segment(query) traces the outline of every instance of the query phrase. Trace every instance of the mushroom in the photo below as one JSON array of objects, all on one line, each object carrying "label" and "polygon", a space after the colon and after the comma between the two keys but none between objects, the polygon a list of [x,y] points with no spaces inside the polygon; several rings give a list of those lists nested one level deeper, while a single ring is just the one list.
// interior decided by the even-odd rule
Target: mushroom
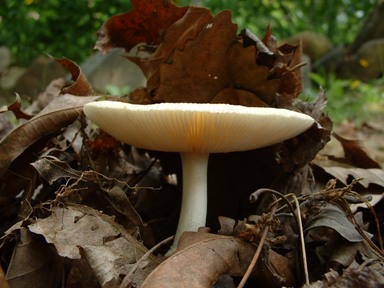
[{"label": "mushroom", "polygon": [[87,117],[102,129],[119,140],[139,148],[168,152],[177,152],[181,153],[183,176],[183,190],[181,210],[174,242],[168,254],[169,255],[176,249],[179,238],[184,231],[195,231],[200,227],[205,225],[207,210],[207,172],[209,153],[220,153],[250,150],[275,144],[298,135],[308,129],[314,122],[313,118],[304,114],[285,109],[253,107],[247,107],[238,105],[195,103],[165,103],[144,105],[124,103],[113,101],[100,101],[86,104],[83,109]]}]

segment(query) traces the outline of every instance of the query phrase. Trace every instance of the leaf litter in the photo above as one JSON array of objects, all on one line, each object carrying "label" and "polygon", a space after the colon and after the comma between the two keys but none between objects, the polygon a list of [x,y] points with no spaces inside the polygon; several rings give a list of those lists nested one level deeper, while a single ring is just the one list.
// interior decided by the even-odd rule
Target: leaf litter
[{"label": "leaf litter", "polygon": [[[325,91],[320,91],[317,98],[311,103],[296,99],[301,91],[301,47],[289,45],[278,46],[269,26],[261,39],[246,29],[238,33],[229,11],[223,11],[214,16],[207,8],[190,6],[178,7],[172,1],[152,0],[143,1],[131,0],[132,11],[110,17],[97,33],[96,48],[106,53],[115,46],[127,50],[127,59],[139,65],[147,79],[147,86],[137,89],[125,97],[98,96],[77,64],[68,59],[54,59],[71,73],[73,82],[66,84],[58,79],[29,107],[22,109],[20,99],[1,109],[0,113],[11,112],[24,120],[1,140],[0,145],[1,265],[6,274],[0,280],[11,287],[30,287],[30,283],[37,283],[43,287],[210,287],[238,287],[262,285],[270,287],[292,286],[322,287],[331,285],[341,287],[362,284],[361,277],[374,288],[383,282],[382,208],[383,170],[356,142],[332,133],[332,121],[324,112],[327,100]],[[165,102],[225,103],[238,105],[292,109],[312,116],[317,121],[308,131],[290,140],[262,149],[211,156],[209,171],[209,209],[206,230],[198,232],[187,232],[182,236],[177,252],[169,257],[163,257],[169,246],[168,239],[175,231],[180,203],[181,187],[180,160],[176,154],[141,150],[121,143],[89,123],[82,114],[82,105],[102,98],[145,104]],[[327,148],[333,140],[339,142],[342,154],[336,155]]]}]

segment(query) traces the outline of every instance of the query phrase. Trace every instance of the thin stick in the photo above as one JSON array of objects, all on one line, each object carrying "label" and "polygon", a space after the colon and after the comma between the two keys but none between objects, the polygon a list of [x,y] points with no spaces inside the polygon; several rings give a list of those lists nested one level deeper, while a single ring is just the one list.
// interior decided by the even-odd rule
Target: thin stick
[{"label": "thin stick", "polygon": [[285,196],[291,196],[293,199],[297,208],[297,212],[295,213],[299,224],[298,225],[300,237],[301,246],[303,262],[303,266],[305,277],[306,284],[309,288],[310,283],[309,278],[308,267],[307,262],[306,251],[304,235],[303,229],[301,216],[300,205],[297,198],[294,194],[291,193]]},{"label": "thin stick", "polygon": [[[286,202],[289,208],[292,212],[295,217],[294,218],[299,230],[301,247],[302,253],[303,262],[303,266],[306,284],[308,285],[310,284],[309,279],[307,260],[305,246],[305,242],[302,224],[301,219],[300,205],[297,198],[295,194],[289,194],[285,196],[279,192],[272,189],[264,188],[258,190],[251,194],[250,199],[251,202],[256,202],[259,197],[262,194],[266,192],[272,193],[274,195],[279,197]],[[293,208],[293,207],[287,198],[287,196],[291,196],[294,200],[295,204],[297,208],[297,214],[296,212]]]},{"label": "thin stick", "polygon": [[[243,288],[254,268],[260,255],[261,251],[262,248],[265,242],[269,228],[269,224],[266,224],[266,225],[262,233],[262,235],[255,253],[247,269],[247,270],[238,286],[238,288]],[[276,211],[278,205],[274,205],[271,209],[270,216],[271,220]]]}]

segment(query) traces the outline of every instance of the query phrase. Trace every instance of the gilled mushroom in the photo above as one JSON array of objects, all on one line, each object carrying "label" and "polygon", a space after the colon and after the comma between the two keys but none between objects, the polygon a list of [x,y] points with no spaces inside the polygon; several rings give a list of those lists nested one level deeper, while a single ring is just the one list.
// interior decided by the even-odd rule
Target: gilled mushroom
[{"label": "gilled mushroom", "polygon": [[172,253],[176,249],[179,238],[184,231],[195,231],[200,227],[205,226],[207,210],[207,172],[209,153],[221,153],[251,150],[275,144],[298,135],[308,129],[314,122],[313,118],[304,114],[285,109],[249,107],[225,104],[168,103],[141,105],[110,101],[91,102],[84,106],[84,111],[87,117],[105,131],[121,141],[139,148],[168,152],[177,152],[181,154],[183,174],[183,190],[181,211],[174,242],[168,254]]}]

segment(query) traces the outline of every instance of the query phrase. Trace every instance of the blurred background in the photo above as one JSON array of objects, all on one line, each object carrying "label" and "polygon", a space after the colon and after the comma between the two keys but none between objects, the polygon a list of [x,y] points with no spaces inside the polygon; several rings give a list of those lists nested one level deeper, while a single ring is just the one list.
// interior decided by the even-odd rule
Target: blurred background
[{"label": "blurred background", "polygon": [[[304,61],[308,63],[305,69],[305,89],[301,97],[311,99],[316,95],[320,86],[326,89],[330,98],[328,111],[334,121],[352,120],[361,123],[375,115],[379,117],[383,113],[384,91],[384,20],[384,0],[366,0],[362,1],[346,0],[331,1],[309,0],[292,0],[282,1],[260,0],[177,0],[176,5],[200,5],[210,8],[214,14],[223,9],[230,9],[233,14],[233,22],[238,24],[240,30],[246,27],[262,39],[268,24],[280,43],[303,43]],[[48,58],[46,54],[56,57],[66,57],[81,65],[85,73],[101,92],[118,95],[144,84],[140,72],[129,66],[117,67],[121,61],[122,50],[105,56],[98,55],[93,49],[96,39],[95,33],[108,18],[115,14],[122,13],[130,9],[129,0],[90,0],[72,1],[50,0],[0,0],[0,104],[10,101],[16,91],[25,98],[33,98],[44,90],[50,81],[65,74],[62,68]],[[138,75],[129,82],[126,75]]]}]

